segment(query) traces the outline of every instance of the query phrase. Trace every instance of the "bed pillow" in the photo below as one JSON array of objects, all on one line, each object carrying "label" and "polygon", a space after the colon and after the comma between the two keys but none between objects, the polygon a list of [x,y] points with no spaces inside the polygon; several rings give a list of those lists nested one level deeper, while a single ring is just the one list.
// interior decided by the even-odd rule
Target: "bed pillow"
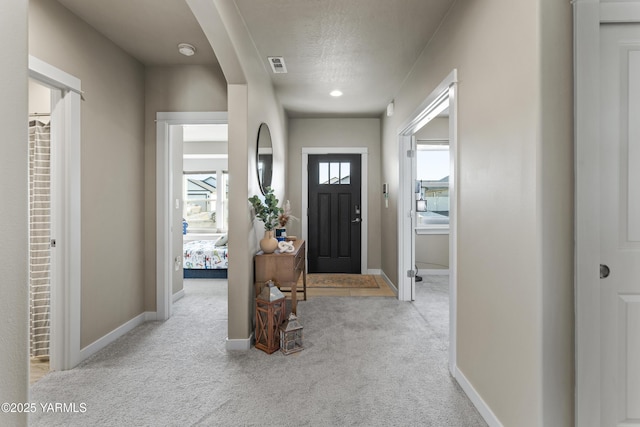
[{"label": "bed pillow", "polygon": [[224,235],[219,238],[218,238],[214,244],[216,246],[226,246],[228,241],[228,234],[224,234]]}]

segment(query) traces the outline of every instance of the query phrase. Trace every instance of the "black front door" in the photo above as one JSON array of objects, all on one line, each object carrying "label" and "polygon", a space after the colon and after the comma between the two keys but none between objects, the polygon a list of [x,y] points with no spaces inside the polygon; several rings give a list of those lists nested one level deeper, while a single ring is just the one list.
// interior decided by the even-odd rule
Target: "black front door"
[{"label": "black front door", "polygon": [[361,156],[357,154],[329,154],[327,155],[309,155],[308,159],[309,186],[308,191],[309,197],[308,264],[310,273],[361,273]]}]

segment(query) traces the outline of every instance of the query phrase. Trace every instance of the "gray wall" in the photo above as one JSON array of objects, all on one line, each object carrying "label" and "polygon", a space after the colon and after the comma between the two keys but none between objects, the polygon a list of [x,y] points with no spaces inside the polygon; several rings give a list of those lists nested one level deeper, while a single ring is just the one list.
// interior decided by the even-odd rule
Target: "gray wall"
[{"label": "gray wall", "polygon": [[165,67],[147,67],[145,71],[145,105],[144,122],[145,126],[144,167],[144,203],[145,221],[144,230],[145,310],[156,311],[156,125],[155,121],[157,112],[170,112],[227,111],[227,89],[225,79],[219,66],[193,65]]},{"label": "gray wall", "polygon": [[[398,167],[397,130],[427,96],[455,67],[458,71],[458,134],[459,150],[458,237],[457,366],[504,426],[573,425],[572,248],[572,100],[570,92],[572,81],[571,7],[569,3],[540,0],[529,2],[509,2],[489,0],[481,2],[456,2],[437,33],[423,52],[395,99],[395,115],[383,120],[383,179],[391,184],[390,209],[383,209],[382,224],[383,241],[393,242],[397,221]],[[384,244],[382,260],[383,270],[392,279],[397,279],[397,249],[395,244]],[[492,209],[498,200],[502,209]]]},{"label": "gray wall", "polygon": [[[27,41],[27,0],[0,3],[0,48],[3,53],[3,63],[0,69],[0,114],[2,130],[2,142],[0,146],[0,218],[0,241],[0,256],[3,261],[0,265],[0,311],[2,315],[2,325],[0,329],[0,369],[0,402],[29,402],[28,389],[28,331],[27,242],[28,238],[27,223],[27,192],[28,136],[26,123],[27,111],[28,52]],[[27,426],[27,413],[1,413],[2,425]]]},{"label": "gray wall", "polygon": [[[292,118],[289,122],[289,139],[287,151],[288,160],[288,197],[290,201],[294,216],[301,218],[302,200],[302,177],[301,164],[303,147],[366,147],[368,151],[368,206],[363,208],[368,209],[368,269],[381,269],[380,208],[381,203],[380,152],[380,120],[376,118],[315,118]],[[287,234],[301,236],[301,221],[293,221],[288,228]]]},{"label": "gray wall", "polygon": [[84,92],[81,108],[81,243],[82,247],[81,302],[81,348],[86,346],[144,311],[144,269],[140,263],[144,248],[144,69],[141,64],[55,1],[33,0],[29,2],[29,53],[81,79]]}]

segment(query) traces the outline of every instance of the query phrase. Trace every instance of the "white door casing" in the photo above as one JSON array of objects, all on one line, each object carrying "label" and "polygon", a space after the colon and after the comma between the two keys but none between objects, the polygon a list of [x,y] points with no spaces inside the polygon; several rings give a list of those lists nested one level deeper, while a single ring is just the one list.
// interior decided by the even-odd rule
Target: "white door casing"
[{"label": "white door casing", "polygon": [[226,124],[228,120],[228,112],[158,112],[156,116],[156,267],[156,320],[166,320],[171,316],[173,285],[173,278],[176,271],[175,266],[176,261],[172,247],[174,239],[172,232],[172,219],[176,217],[171,213],[175,211],[175,198],[171,201],[172,193],[173,163],[171,159],[170,129],[172,125],[209,124]]},{"label": "white door casing", "polygon": [[[576,426],[640,426],[640,279],[640,160],[640,22],[640,2],[598,2],[577,0],[574,4],[575,39],[576,171],[576,398]],[[610,272],[608,277],[600,279],[599,268],[600,264],[608,266]]]},{"label": "white door casing", "polygon": [[51,124],[51,163],[52,186],[51,190],[52,212],[51,236],[56,240],[56,246],[52,251],[51,304],[51,330],[50,369],[55,370],[66,370],[75,367],[81,360],[80,338],[81,306],[81,252],[80,159],[80,128],[81,83],[79,79],[30,55],[29,58],[29,76],[52,89]]}]

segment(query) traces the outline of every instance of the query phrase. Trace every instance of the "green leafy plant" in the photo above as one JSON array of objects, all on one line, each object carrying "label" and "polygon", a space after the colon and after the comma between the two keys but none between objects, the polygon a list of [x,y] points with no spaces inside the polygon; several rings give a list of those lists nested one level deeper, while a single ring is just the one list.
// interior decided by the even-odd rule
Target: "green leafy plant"
[{"label": "green leafy plant", "polygon": [[278,207],[279,201],[273,193],[273,190],[270,186],[265,188],[264,203],[256,194],[248,199],[254,210],[257,218],[261,220],[264,224],[265,229],[270,231],[277,227],[279,215],[282,213],[282,209]]}]

